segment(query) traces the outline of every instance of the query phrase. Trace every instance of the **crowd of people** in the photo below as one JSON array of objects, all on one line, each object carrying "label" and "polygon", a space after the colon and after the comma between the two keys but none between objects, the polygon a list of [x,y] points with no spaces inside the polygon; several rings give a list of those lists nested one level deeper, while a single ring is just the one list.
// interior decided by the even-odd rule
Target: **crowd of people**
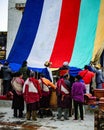
[{"label": "crowd of people", "polygon": [[[83,110],[84,100],[84,94],[87,93],[91,93],[93,96],[93,88],[101,89],[102,87],[102,83],[104,82],[103,73],[102,73],[100,64],[95,65],[91,64],[89,65],[85,65],[84,69],[78,72],[78,74],[74,77],[70,75],[70,68],[67,61],[66,60],[58,70],[58,73],[57,78],[54,82],[53,78],[52,73],[50,69],[52,63],[48,61],[46,61],[44,65],[45,67],[42,72],[38,74],[38,78],[37,76],[37,72],[30,70],[29,69],[27,65],[27,61],[23,61],[23,63],[18,72],[13,73],[10,67],[9,68],[9,63],[6,61],[4,64],[0,63],[0,85],[2,88],[0,87],[0,91],[2,95],[7,95],[10,91],[12,94],[12,102],[13,116],[16,117],[23,118],[24,116],[23,111],[24,113],[24,102],[26,105],[26,119],[29,120],[37,120],[37,114],[39,118],[41,118],[48,117],[53,115],[52,108],[51,110],[50,104],[50,100],[52,95],[52,91],[56,91],[57,103],[57,119],[60,120],[68,120],[72,114],[72,110],[74,110],[74,120],[78,120],[79,117],[82,120],[84,120],[84,114]],[[94,87],[93,86],[93,82],[94,84],[95,82]]]}]

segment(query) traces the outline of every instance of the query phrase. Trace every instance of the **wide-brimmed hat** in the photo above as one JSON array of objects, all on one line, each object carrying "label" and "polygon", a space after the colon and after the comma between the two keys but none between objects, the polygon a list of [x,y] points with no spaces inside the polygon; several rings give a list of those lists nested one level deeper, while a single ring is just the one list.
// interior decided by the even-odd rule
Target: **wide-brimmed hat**
[{"label": "wide-brimmed hat", "polygon": [[101,64],[96,64],[95,67],[99,69],[101,68]]},{"label": "wide-brimmed hat", "polygon": [[49,66],[53,63],[52,62],[46,61],[44,64],[44,66],[48,67]]}]

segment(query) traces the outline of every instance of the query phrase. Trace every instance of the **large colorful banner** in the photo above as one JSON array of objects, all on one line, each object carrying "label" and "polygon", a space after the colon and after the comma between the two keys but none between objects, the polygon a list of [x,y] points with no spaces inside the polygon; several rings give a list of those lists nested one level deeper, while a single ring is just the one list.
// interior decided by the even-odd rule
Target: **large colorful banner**
[{"label": "large colorful banner", "polygon": [[90,64],[88,63],[95,58],[97,52],[101,47],[104,41],[104,0],[27,0],[26,6],[24,12],[16,37],[14,43],[8,56],[8,61],[11,63],[12,67],[18,67],[15,65],[20,65],[25,60],[29,61],[28,62],[28,66],[32,68],[44,68],[44,64],[47,60],[52,62],[52,68],[56,68],[61,67],[64,61],[68,61],[70,67],[74,67],[78,68],[83,69],[84,65]]}]

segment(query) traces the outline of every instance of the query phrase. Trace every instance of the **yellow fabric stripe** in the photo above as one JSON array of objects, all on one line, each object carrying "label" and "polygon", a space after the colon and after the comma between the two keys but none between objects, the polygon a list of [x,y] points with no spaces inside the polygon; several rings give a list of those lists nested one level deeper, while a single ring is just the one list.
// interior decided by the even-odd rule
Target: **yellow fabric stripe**
[{"label": "yellow fabric stripe", "polygon": [[99,51],[101,47],[104,42],[104,0],[101,0],[100,8],[99,13],[98,25],[97,28],[95,40],[93,53],[92,60],[93,62],[96,57],[97,52]]}]

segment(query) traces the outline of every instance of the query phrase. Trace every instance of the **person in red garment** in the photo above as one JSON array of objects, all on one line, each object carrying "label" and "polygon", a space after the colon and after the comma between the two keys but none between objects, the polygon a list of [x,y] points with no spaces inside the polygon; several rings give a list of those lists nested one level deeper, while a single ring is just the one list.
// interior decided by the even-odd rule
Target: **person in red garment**
[{"label": "person in red garment", "polygon": [[95,73],[88,70],[88,66],[86,64],[84,67],[84,70],[82,70],[77,74],[81,76],[84,81],[86,88],[86,93],[90,93],[90,85],[95,74],[93,74]]},{"label": "person in red garment", "polygon": [[52,110],[50,108],[50,101],[52,90],[52,89],[55,90],[56,88],[56,87],[49,79],[45,78],[46,77],[42,74],[40,74],[39,82],[41,87],[42,97],[40,100],[40,108],[39,113],[38,113],[41,118],[45,117],[49,116],[47,117],[52,116]]},{"label": "person in red garment", "polygon": [[37,118],[37,113],[36,112],[39,108],[39,102],[42,95],[41,94],[41,89],[38,81],[35,77],[35,73],[33,72],[31,72],[30,75],[29,79],[28,77],[24,84],[23,89],[23,91],[24,99],[26,103],[26,107],[27,111],[26,114],[27,120],[30,120],[32,116],[32,120],[35,120],[36,122]]},{"label": "person in red garment", "polygon": [[[66,119],[64,120],[68,120],[69,113],[69,109],[71,106],[72,101],[71,100],[71,88],[69,79],[70,77],[68,73],[66,74],[61,78],[57,81],[57,90],[56,88],[57,96],[57,105],[58,109],[57,107],[58,115],[57,119],[64,121],[62,120]],[[63,117],[62,114],[62,113],[64,113]]]},{"label": "person in red garment", "polygon": [[62,63],[64,64],[59,68],[58,73],[59,71],[59,76],[62,77],[66,74],[69,73],[69,69],[68,62],[66,61]]}]

